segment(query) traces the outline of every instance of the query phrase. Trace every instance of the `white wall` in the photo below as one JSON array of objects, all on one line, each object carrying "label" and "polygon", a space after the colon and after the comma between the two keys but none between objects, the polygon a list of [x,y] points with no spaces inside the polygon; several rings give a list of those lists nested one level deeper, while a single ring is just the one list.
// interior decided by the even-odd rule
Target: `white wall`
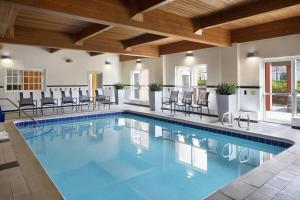
[{"label": "white wall", "polygon": [[144,58],[146,59],[141,59],[141,63],[136,63],[136,60],[126,61],[127,62],[122,62],[122,81],[126,84],[131,84],[131,72],[135,71],[136,70],[148,70],[149,72],[149,84],[156,82],[158,82],[163,83],[163,79],[162,62],[162,58]]},{"label": "white wall", "polygon": [[[239,57],[239,85],[246,86],[262,86],[262,76],[261,78],[263,60],[268,58],[285,57],[296,56],[300,56],[300,35],[292,35],[283,37],[268,39],[250,42],[240,44]],[[240,108],[247,110],[257,110],[258,119],[261,119],[261,113],[263,104],[263,100],[260,95],[264,92],[262,87],[259,89],[240,89]],[[247,58],[247,53],[256,51],[260,54],[258,58]],[[244,95],[244,90],[247,90],[247,95]],[[254,93],[251,96],[250,93]]]},{"label": "white wall", "polygon": [[[240,44],[240,85],[260,85],[260,76],[258,75],[260,72],[261,59],[268,58],[276,57],[295,56],[300,56],[300,35],[291,35],[293,36],[288,36],[270,39],[261,40],[257,41],[249,42]],[[259,54],[259,58],[253,59],[246,58],[247,52],[252,52],[256,50]]]},{"label": "white wall", "polygon": [[[88,85],[88,72],[103,72],[103,84],[113,84],[120,81],[121,69],[119,61],[119,56],[116,54],[104,54],[91,57],[85,51],[69,50],[63,49],[51,54],[44,49],[39,47],[19,45],[4,44],[2,49],[0,51],[0,55],[10,55],[12,59],[8,62],[5,60],[0,60],[0,86],[4,86],[4,77],[5,69],[16,67],[17,68],[32,69],[37,68],[46,70],[45,85],[73,85],[78,89],[77,85]],[[19,96],[19,92],[6,92],[4,88],[0,88],[0,97],[8,97],[17,102]],[[67,57],[74,61],[70,63],[64,62]],[[110,61],[112,65],[105,65],[105,61]]]},{"label": "white wall", "polygon": [[[295,56],[300,55],[300,35],[289,36],[276,38],[237,44],[233,44],[231,47],[225,48],[215,47],[193,51],[194,58],[186,58],[185,52],[167,55],[157,58],[148,58],[142,59],[142,65],[137,64],[135,60],[124,62],[120,65],[117,54],[104,54],[99,56],[91,57],[85,52],[72,50],[62,50],[55,53],[51,54],[41,48],[18,45],[9,45],[5,44],[3,49],[0,51],[1,55],[9,54],[12,58],[13,62],[9,63],[0,62],[0,86],[4,84],[4,69],[10,67],[37,68],[41,68],[46,69],[47,78],[46,85],[88,85],[87,76],[88,71],[98,71],[104,73],[104,84],[111,84],[122,80],[125,84],[130,84],[130,75],[132,70],[149,69],[149,83],[157,82],[161,82],[165,85],[175,85],[175,66],[189,66],[203,64],[207,65],[208,76],[207,85],[214,86],[223,81],[235,82],[240,86],[261,86],[261,70],[262,60],[266,58],[276,57]],[[262,102],[260,96],[262,89],[244,88],[246,89],[238,89],[240,109],[253,110],[257,112],[256,118],[259,118]],[[257,51],[260,58],[247,58],[247,52]],[[215,101],[214,88],[208,89],[212,92],[211,107],[216,108]],[[73,59],[73,63],[66,63],[63,58],[69,58]],[[0,89],[0,96],[8,95],[4,91],[4,89]],[[105,66],[105,60],[111,61],[111,66]]]},{"label": "white wall", "polygon": [[[293,35],[282,37],[262,40],[244,43],[234,44],[230,47],[224,48],[215,47],[193,51],[194,57],[190,58],[185,57],[186,52],[184,52],[162,56],[159,60],[161,61],[161,65],[156,65],[155,71],[157,67],[161,67],[163,72],[163,85],[175,85],[175,66],[189,66],[201,64],[207,64],[208,77],[207,84],[211,86],[214,86],[223,81],[234,82],[241,86],[245,86],[247,87],[238,89],[239,109],[255,111],[256,113],[253,117],[256,119],[260,119],[262,107],[262,100],[261,98],[262,88],[252,88],[248,86],[261,87],[261,72],[262,60],[266,58],[278,57],[295,56],[300,55],[300,35]],[[211,98],[210,96],[211,106],[216,114],[216,110],[214,88],[207,89],[211,92]],[[247,58],[247,53],[256,51],[259,53],[259,58]],[[128,71],[124,71],[123,76],[129,76]],[[129,62],[124,62],[122,66],[127,66]],[[129,65],[134,65],[135,60]],[[144,59],[143,62],[147,62],[148,59]],[[152,58],[151,62],[155,63]]]},{"label": "white wall", "polygon": [[164,83],[166,85],[174,85],[175,83],[175,67],[178,66],[192,66],[202,64],[207,64],[208,80],[208,85],[214,85],[218,83],[221,78],[220,57],[220,49],[215,47],[213,48],[203,49],[201,50],[193,51],[194,55],[194,57],[186,57],[185,54],[186,52],[179,53],[166,55],[163,56],[164,62]]}]

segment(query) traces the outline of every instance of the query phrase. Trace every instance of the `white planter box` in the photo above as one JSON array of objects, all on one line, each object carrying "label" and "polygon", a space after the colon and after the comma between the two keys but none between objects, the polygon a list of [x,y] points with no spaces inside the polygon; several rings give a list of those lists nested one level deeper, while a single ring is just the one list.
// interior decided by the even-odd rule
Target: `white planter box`
[{"label": "white planter box", "polygon": [[150,91],[149,94],[149,99],[150,109],[154,111],[160,110],[162,105],[162,92],[160,91]]},{"label": "white planter box", "polygon": [[115,89],[115,100],[117,105],[122,105],[124,104],[125,94],[125,89],[118,89],[120,90]]},{"label": "white planter box", "polygon": [[236,95],[219,95],[217,94],[216,96],[217,100],[217,104],[218,114],[219,120],[221,120],[223,116],[223,114],[227,112],[231,112],[234,116],[236,114],[237,110],[237,106]]}]

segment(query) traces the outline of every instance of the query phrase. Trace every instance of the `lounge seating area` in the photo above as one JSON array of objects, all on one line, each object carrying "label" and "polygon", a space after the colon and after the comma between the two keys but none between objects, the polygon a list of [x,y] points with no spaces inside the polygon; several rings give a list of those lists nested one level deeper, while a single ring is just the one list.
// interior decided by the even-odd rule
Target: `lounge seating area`
[{"label": "lounge seating area", "polygon": [[[192,113],[197,113],[201,116],[199,117],[202,118],[202,115],[205,114],[209,115],[209,96],[210,92],[201,90],[199,88],[198,93],[196,98],[194,95],[194,91],[183,91],[182,94],[182,99],[178,98],[179,94],[179,90],[172,90],[169,97],[163,97],[162,100],[162,105],[161,109],[163,113],[164,109],[168,109],[175,115],[176,111],[179,111],[184,112],[185,115]],[[208,113],[203,113],[203,108],[206,108],[207,112]],[[165,104],[168,107],[164,107]]]},{"label": "lounge seating area", "polygon": [[[32,115],[37,115],[39,111],[43,115],[45,109],[51,109],[54,114],[55,110],[57,114],[64,113],[66,108],[70,108],[75,111],[83,111],[83,107],[87,105],[87,110],[90,110],[90,106],[93,110],[97,109],[101,109],[100,106],[103,105],[104,110],[106,105],[108,105],[108,109],[110,109],[110,106],[115,102],[111,102],[111,101],[109,96],[105,96],[102,88],[95,90],[95,97],[89,95],[88,89],[86,90],[84,95],[83,91],[80,87],[78,90],[78,96],[74,96],[72,89],[70,87],[67,91],[60,89],[56,94],[54,98],[54,92],[50,87],[49,91],[40,91],[40,99],[34,97],[33,92],[19,92],[20,97],[18,101],[18,106],[19,118],[21,115],[22,111],[26,110],[32,110]],[[25,97],[26,94],[29,97]]]}]

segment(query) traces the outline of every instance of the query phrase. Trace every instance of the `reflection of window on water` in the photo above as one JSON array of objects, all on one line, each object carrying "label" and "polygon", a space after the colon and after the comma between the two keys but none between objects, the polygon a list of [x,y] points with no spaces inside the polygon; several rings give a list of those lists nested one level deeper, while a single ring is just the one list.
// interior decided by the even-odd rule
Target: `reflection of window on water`
[{"label": "reflection of window on water", "polygon": [[181,163],[188,166],[188,167],[192,167],[194,169],[206,172],[207,170],[207,152],[205,149],[201,149],[200,146],[200,142],[195,140],[199,140],[197,139],[193,139],[193,144],[197,145],[198,146],[194,146],[189,144],[182,143],[183,140],[184,142],[184,137],[180,135],[178,135],[178,140],[180,141],[175,143],[176,156],[176,160]]},{"label": "reflection of window on water", "polygon": [[149,124],[144,122],[137,121],[132,119],[128,119],[127,123],[125,124],[129,125],[131,132],[131,143],[135,145],[137,149],[137,155],[141,155],[143,152],[143,150],[145,150],[149,149]]}]

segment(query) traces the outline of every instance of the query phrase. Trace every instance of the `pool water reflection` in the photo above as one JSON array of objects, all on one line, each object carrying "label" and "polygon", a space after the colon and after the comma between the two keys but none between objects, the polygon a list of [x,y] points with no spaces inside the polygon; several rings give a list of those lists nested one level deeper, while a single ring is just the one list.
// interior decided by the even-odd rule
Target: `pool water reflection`
[{"label": "pool water reflection", "polygon": [[51,178],[66,198],[71,200],[82,199],[201,199],[269,159],[284,149],[274,146],[222,135],[155,120],[124,114],[125,115],[96,119],[85,119],[73,121],[53,122],[45,124],[49,131],[39,130],[33,133],[31,129],[19,129],[29,145]]}]

